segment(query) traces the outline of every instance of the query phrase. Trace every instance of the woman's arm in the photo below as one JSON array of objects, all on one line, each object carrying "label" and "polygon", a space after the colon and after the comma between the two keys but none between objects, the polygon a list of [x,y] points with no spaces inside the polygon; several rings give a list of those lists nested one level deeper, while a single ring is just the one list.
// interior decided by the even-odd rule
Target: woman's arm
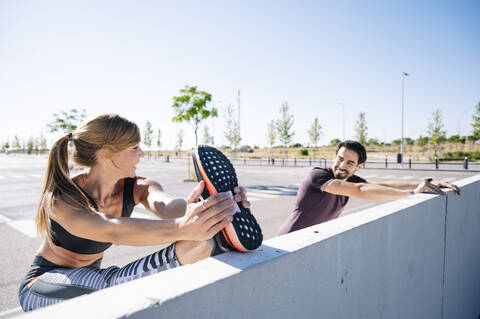
[{"label": "woman's arm", "polygon": [[[130,218],[114,218],[105,214],[74,208],[61,200],[56,200],[54,204],[52,218],[69,232],[76,236],[102,242],[109,242],[119,245],[143,246],[164,244],[180,240],[193,240],[200,241],[209,239],[233,220],[232,216],[235,212],[235,204],[230,193],[219,193],[210,197],[203,203],[189,203],[184,216],[175,219],[163,220],[153,220]],[[203,187],[197,187],[191,196],[198,198],[203,191]]]},{"label": "woman's arm", "polygon": [[140,203],[148,210],[152,212],[157,216],[163,219],[169,219],[178,218],[184,216],[186,211],[187,203],[184,199],[178,198],[174,198],[165,192],[160,184],[153,179],[145,178],[138,178],[135,190],[140,193]]}]

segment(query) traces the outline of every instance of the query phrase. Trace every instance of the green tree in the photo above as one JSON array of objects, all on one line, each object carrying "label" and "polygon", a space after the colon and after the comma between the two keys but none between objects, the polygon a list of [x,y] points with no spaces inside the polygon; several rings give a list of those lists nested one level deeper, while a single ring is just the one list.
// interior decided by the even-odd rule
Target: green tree
[{"label": "green tree", "polygon": [[367,145],[372,145],[379,146],[381,144],[378,139],[374,138],[370,138],[369,140],[368,138]]},{"label": "green tree", "polygon": [[159,151],[162,145],[161,140],[161,129],[158,129],[157,132],[157,141],[156,146],[157,144],[157,148]]},{"label": "green tree", "polygon": [[355,128],[356,134],[356,139],[362,144],[366,144],[367,138],[367,131],[368,129],[365,117],[365,112],[361,112],[358,117]]},{"label": "green tree", "polygon": [[235,151],[241,140],[239,124],[235,117],[235,110],[233,106],[229,105],[226,109],[224,114],[225,124],[225,128],[224,135],[229,144],[232,151]]},{"label": "green tree", "polygon": [[476,137],[480,138],[480,102],[478,102],[475,113],[473,115],[473,121],[472,125],[474,132],[473,132]]},{"label": "green tree", "polygon": [[331,140],[329,144],[331,147],[335,147],[342,141],[339,138],[335,138]]},{"label": "green tree", "polygon": [[323,134],[322,130],[322,126],[318,123],[318,119],[316,116],[311,126],[310,130],[308,130],[308,133],[310,141],[313,145],[314,146],[313,157],[315,161],[316,148]]},{"label": "green tree", "polygon": [[216,108],[207,109],[207,105],[212,99],[212,95],[205,91],[198,91],[196,86],[189,87],[191,86],[186,85],[185,88],[179,90],[182,95],[173,98],[173,103],[172,107],[174,108],[175,115],[172,120],[175,122],[189,122],[193,123],[195,136],[195,145],[198,145],[198,136],[197,134],[200,122],[210,117],[217,117],[218,113]]},{"label": "green tree", "polygon": [[292,128],[294,121],[294,116],[289,113],[289,106],[286,100],[280,107],[280,119],[277,120],[276,125],[277,135],[278,139],[282,145],[285,150],[287,159],[288,158],[287,147],[291,142],[295,134],[292,130]]},{"label": "green tree", "polygon": [[12,144],[12,148],[18,150],[22,149],[21,148],[21,143],[19,138],[16,134],[14,137],[14,140]]},{"label": "green tree", "polygon": [[37,144],[41,151],[42,150],[46,150],[47,148],[47,141],[45,137],[43,132],[41,132],[39,137],[38,138]]},{"label": "green tree", "polygon": [[2,146],[3,151],[8,153],[8,148],[9,150],[10,146],[8,139]]},{"label": "green tree", "polygon": [[430,137],[431,144],[434,149],[434,155],[437,156],[440,150],[440,143],[445,140],[446,131],[442,129],[445,127],[442,121],[441,110],[437,108],[432,114],[428,127],[427,132]]},{"label": "green tree", "polygon": [[270,150],[270,157],[272,157],[273,153],[273,147],[275,144],[277,136],[276,135],[276,130],[275,121],[273,120],[271,120],[267,127],[267,139]]},{"label": "green tree", "polygon": [[34,141],[33,137],[29,137],[28,141],[27,139],[27,143],[26,145],[28,154],[31,154],[33,150],[35,145],[34,146]]},{"label": "green tree", "polygon": [[150,121],[147,121],[143,136],[144,144],[146,145],[147,149],[150,149],[152,144],[153,136],[153,130],[152,125]]},{"label": "green tree", "polygon": [[207,145],[211,143],[211,135],[210,135],[208,126],[204,126],[203,128],[203,132],[202,143],[206,145]]},{"label": "green tree", "polygon": [[180,158],[181,156],[181,151],[183,144],[184,135],[184,131],[181,129],[177,132],[177,136],[176,149],[178,150],[179,156]]},{"label": "green tree", "polygon": [[47,125],[50,132],[54,132],[61,131],[59,132],[69,133],[74,131],[83,121],[86,118],[87,114],[85,109],[78,109],[74,108],[67,112],[65,111],[60,111],[60,113],[53,113],[54,120]]}]

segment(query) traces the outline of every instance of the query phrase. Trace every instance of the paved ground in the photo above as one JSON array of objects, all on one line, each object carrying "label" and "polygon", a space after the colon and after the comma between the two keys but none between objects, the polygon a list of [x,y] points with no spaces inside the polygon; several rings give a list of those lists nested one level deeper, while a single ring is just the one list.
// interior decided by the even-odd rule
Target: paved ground
[{"label": "paved ground", "polygon": [[[18,313],[17,289],[18,284],[25,273],[40,243],[34,228],[34,217],[42,183],[46,162],[46,156],[0,156],[0,256],[4,257],[0,261],[0,317],[11,317]],[[252,203],[252,210],[262,227],[265,239],[272,238],[292,209],[298,187],[302,179],[311,168],[307,167],[247,166],[236,163],[240,184],[247,187],[249,199]],[[138,166],[138,175],[150,177],[158,180],[169,194],[185,198],[195,186],[194,182],[184,181],[188,176],[188,161],[172,160],[169,164],[162,160],[146,159]],[[359,175],[369,180],[414,180],[426,177],[432,177],[449,181],[455,181],[478,173],[473,172],[451,171],[390,170],[369,168],[360,171]],[[160,247],[114,247],[106,252],[103,265],[122,265],[152,252]],[[360,210],[380,204],[381,202],[366,201],[352,198],[342,215],[350,214]],[[149,213],[139,206],[134,213],[136,217],[147,217]]]}]

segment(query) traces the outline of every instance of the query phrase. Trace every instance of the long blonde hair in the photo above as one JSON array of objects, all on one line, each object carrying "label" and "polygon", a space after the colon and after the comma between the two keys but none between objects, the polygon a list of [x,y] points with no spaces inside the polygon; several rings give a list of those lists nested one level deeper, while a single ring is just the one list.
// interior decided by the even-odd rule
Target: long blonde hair
[{"label": "long blonde hair", "polygon": [[73,141],[73,151],[72,158],[73,162],[82,167],[93,167],[97,162],[97,151],[103,148],[110,154],[115,154],[135,145],[140,142],[140,132],[138,126],[134,123],[116,114],[103,114],[85,122],[75,131],[57,140],[50,150],[45,178],[36,216],[36,224],[39,235],[46,239],[49,245],[53,244],[50,228],[49,215],[54,214],[52,207],[55,200],[60,199],[73,207],[93,212],[91,204],[79,187],[70,177],[68,145],[69,141]]}]

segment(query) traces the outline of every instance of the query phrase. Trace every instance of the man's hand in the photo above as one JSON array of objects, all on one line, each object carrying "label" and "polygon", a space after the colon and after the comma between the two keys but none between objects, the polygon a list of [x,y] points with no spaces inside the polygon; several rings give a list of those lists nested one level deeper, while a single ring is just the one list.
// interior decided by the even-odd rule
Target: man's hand
[{"label": "man's hand", "polygon": [[440,189],[443,188],[449,188],[454,190],[456,194],[460,195],[460,190],[456,185],[446,182],[438,181],[434,181],[430,178],[428,178],[423,181],[415,188],[414,193],[416,194],[424,192],[429,191],[435,194],[445,195],[444,194],[444,192]]},{"label": "man's hand", "polygon": [[460,188],[454,184],[448,183],[450,182],[438,181],[431,181],[431,185],[432,184],[440,188],[447,188],[451,189],[458,195],[462,194]]}]

